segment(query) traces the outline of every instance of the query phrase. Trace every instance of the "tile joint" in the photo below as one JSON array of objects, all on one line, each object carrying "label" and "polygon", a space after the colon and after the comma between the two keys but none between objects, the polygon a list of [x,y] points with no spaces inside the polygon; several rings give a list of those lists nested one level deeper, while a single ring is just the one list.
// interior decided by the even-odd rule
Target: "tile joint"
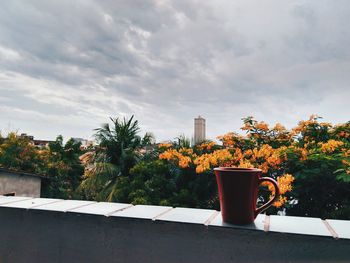
[{"label": "tile joint", "polygon": [[152,221],[158,220],[158,218],[164,215],[174,209],[175,208],[171,207],[170,208],[164,211],[152,218]]},{"label": "tile joint", "polygon": [[[97,202],[92,202],[94,203],[84,204],[80,205],[76,207],[67,209],[68,210],[66,210],[61,211],[65,213],[68,212],[73,212],[73,210],[83,207],[95,204]],[[65,201],[69,201],[71,200],[67,200]]]},{"label": "tile joint", "polygon": [[123,211],[132,207],[134,206],[131,204],[128,205],[128,206],[114,210],[113,211],[106,214],[103,216],[110,217],[110,215],[111,215],[117,212]]},{"label": "tile joint", "polygon": [[329,232],[330,232],[334,239],[339,239],[339,236],[336,232],[331,226],[327,220],[322,220],[322,221],[326,227]]},{"label": "tile joint", "polygon": [[216,209],[211,216],[204,222],[204,225],[207,226],[220,214],[220,211],[216,211]]},{"label": "tile joint", "polygon": [[19,200],[13,201],[14,200],[7,202],[1,204],[1,205],[5,205],[19,202],[23,201],[32,200],[36,198],[31,197],[31,198]]},{"label": "tile joint", "polygon": [[57,200],[46,203],[35,205],[27,208],[27,210],[31,210],[29,209],[35,208],[46,205],[56,203],[63,201],[65,200],[59,200],[61,199]]},{"label": "tile joint", "polygon": [[270,226],[270,216],[269,216],[265,214],[264,225],[264,232],[269,232]]}]

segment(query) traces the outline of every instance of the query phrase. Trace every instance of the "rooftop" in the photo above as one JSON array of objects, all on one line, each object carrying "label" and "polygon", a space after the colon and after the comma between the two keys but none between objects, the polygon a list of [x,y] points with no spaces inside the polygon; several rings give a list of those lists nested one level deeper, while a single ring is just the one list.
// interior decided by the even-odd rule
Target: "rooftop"
[{"label": "rooftop", "polygon": [[18,175],[23,176],[30,176],[43,178],[48,179],[48,177],[44,175],[35,173],[30,173],[22,171],[13,170],[11,169],[7,169],[0,167],[0,173],[9,173]]}]

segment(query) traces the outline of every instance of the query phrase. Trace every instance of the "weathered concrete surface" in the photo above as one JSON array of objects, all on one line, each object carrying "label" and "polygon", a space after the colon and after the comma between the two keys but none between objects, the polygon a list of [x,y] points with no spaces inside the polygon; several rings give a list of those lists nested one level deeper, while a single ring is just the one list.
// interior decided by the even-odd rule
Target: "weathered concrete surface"
[{"label": "weathered concrete surface", "polygon": [[15,193],[16,196],[39,197],[41,192],[41,177],[37,176],[28,175],[24,174],[0,171],[0,195],[11,193]]},{"label": "weathered concrete surface", "polygon": [[121,217],[108,217],[97,215],[13,208],[1,207],[0,212],[0,262],[38,262],[146,262],[202,262],[303,262],[350,262],[350,239],[337,240],[331,237],[306,235],[290,234],[213,226],[208,227],[202,224],[193,224]]}]

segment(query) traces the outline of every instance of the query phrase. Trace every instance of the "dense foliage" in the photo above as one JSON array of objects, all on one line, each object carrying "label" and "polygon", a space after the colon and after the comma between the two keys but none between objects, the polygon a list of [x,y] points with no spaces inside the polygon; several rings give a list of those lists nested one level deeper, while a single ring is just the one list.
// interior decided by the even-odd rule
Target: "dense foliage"
[{"label": "dense foliage", "polygon": [[[218,145],[213,142],[206,142],[191,148],[175,147],[171,144],[160,145],[162,152],[158,157],[175,164],[187,174],[189,170],[195,169],[199,177],[203,173],[212,173],[211,169],[216,166],[256,167],[262,169],[264,175],[272,177],[278,181],[282,195],[274,204],[275,208],[269,209],[270,214],[284,208],[289,215],[315,216],[333,218],[350,218],[350,122],[333,126],[328,123],[319,122],[320,118],[312,115],[309,120],[300,122],[297,127],[288,130],[279,123],[271,128],[266,123],[257,121],[250,117],[244,119],[244,125],[242,129],[247,132],[245,136],[234,133],[230,133],[218,137],[222,145]],[[265,192],[261,192],[260,200],[265,202],[270,196]],[[273,191],[273,187],[267,184],[268,189]]]},{"label": "dense foliage", "polygon": [[20,170],[30,172],[35,172],[41,169],[41,156],[38,149],[31,144],[30,143],[28,138],[18,136],[15,132],[11,132],[4,138],[0,136],[0,167],[5,167],[9,169],[16,170]]},{"label": "dense foliage", "polygon": [[71,198],[76,197],[75,192],[81,181],[81,177],[83,172],[83,167],[79,159],[82,152],[80,148],[81,144],[70,139],[64,145],[62,136],[58,136],[55,141],[49,143],[48,147],[40,148],[34,146],[27,137],[18,136],[16,133],[9,133],[6,138],[0,137],[0,167],[6,168],[10,170],[19,171],[24,171],[43,175],[48,177],[43,182],[42,194],[44,197],[65,198]]},{"label": "dense foliage", "polygon": [[123,120],[111,118],[112,126],[107,123],[100,128],[96,129],[95,139],[99,143],[97,147],[81,156],[81,160],[85,166],[84,178],[79,190],[83,197],[87,199],[114,201],[127,201],[123,194],[125,186],[129,186],[131,177],[130,170],[142,157],[142,148],[146,146],[152,142],[153,138],[151,134],[146,133],[142,139],[138,134],[139,130],[138,123],[132,116],[129,120],[123,119]]},{"label": "dense foliage", "polygon": [[50,178],[44,182],[45,184],[43,188],[43,196],[68,199],[80,197],[76,194],[76,190],[81,182],[81,178],[84,168],[79,159],[79,157],[82,153],[80,142],[76,142],[72,139],[68,140],[64,145],[62,136],[58,136],[55,141],[50,143],[47,149],[41,151],[41,158],[45,165],[42,173],[46,174]]},{"label": "dense foliage", "polygon": [[[269,176],[278,180],[282,195],[267,212],[273,213],[284,210],[288,215],[312,216],[328,218],[350,219],[350,122],[336,125],[321,122],[319,117],[311,116],[309,120],[301,121],[295,128],[288,130],[279,123],[272,127],[251,117],[244,118],[242,130],[247,134],[243,135],[231,132],[217,138],[219,143],[208,141],[192,146],[183,134],[170,143],[155,144],[152,135],[146,133],[141,139],[137,120],[132,119],[111,119],[111,124],[105,124],[96,130],[95,136],[97,145],[87,150],[82,150],[80,143],[70,140],[64,144],[61,136],[44,148],[37,148],[27,139],[12,133],[0,138],[0,167],[11,169],[43,174],[47,176],[43,189],[43,196],[59,198],[77,198],[102,201],[128,202],[136,204],[149,204],[219,209],[216,184],[212,168],[218,166],[257,167],[262,169],[264,176]],[[265,202],[274,194],[271,185],[266,184],[261,187],[259,202]]]}]

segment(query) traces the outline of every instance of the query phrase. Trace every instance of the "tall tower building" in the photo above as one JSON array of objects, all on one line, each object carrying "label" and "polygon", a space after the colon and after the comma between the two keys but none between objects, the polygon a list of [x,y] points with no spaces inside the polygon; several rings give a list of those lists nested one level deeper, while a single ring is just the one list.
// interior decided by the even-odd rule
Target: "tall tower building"
[{"label": "tall tower building", "polygon": [[205,134],[205,119],[200,116],[199,117],[194,119],[194,143],[197,144],[202,142],[206,139]]}]

